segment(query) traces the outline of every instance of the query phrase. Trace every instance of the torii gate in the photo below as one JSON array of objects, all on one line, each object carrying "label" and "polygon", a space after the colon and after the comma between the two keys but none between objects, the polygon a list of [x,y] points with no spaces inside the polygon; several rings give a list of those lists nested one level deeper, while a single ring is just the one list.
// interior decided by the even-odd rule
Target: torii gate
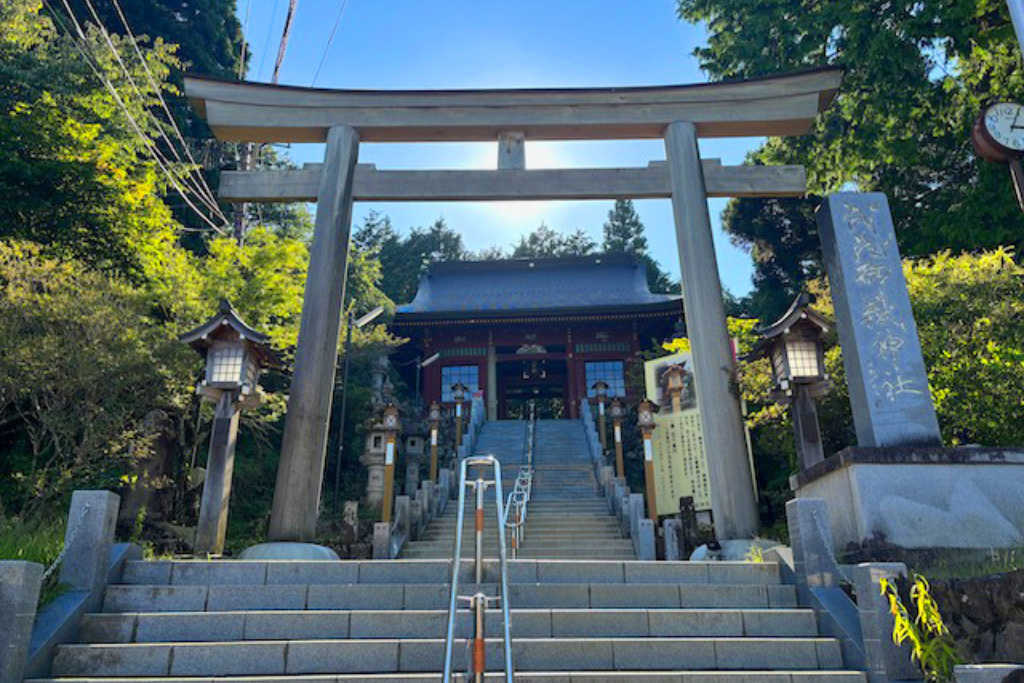
[{"label": "torii gate", "polygon": [[[318,514],[347,267],[353,201],[426,201],[672,198],[688,331],[691,340],[698,403],[711,480],[712,503],[719,538],[750,538],[759,527],[738,397],[732,388],[734,364],[728,338],[707,197],[794,197],[806,192],[806,172],[799,166],[723,166],[716,160],[700,161],[698,137],[781,136],[805,134],[840,86],[841,70],[828,68],[743,81],[659,87],[555,89],[412,91],[325,90],[186,77],[185,91],[219,139],[244,142],[326,142],[324,162],[295,171],[228,172],[222,178],[220,194],[225,201],[284,202],[317,201],[315,228],[269,534],[272,541],[306,541],[313,538]],[[357,163],[359,142],[498,141],[500,167],[495,171],[385,171]],[[664,138],[667,159],[644,168],[525,170],[524,140],[600,140]]]}]

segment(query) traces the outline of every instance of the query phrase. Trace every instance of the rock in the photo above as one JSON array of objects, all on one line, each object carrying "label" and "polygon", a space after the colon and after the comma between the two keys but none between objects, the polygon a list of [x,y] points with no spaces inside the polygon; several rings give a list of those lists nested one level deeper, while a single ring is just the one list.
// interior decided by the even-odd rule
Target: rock
[{"label": "rock", "polygon": [[1024,662],[1024,622],[1020,621],[1009,622],[1004,629],[995,637],[994,646],[994,655],[999,661],[1014,662]]}]

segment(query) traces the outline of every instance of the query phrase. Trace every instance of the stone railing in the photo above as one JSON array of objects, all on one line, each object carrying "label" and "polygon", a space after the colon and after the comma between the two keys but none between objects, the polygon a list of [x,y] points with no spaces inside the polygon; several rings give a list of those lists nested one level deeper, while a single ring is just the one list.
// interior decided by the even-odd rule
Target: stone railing
[{"label": "stone railing", "polygon": [[[923,680],[924,676],[912,659],[908,645],[898,646],[892,641],[893,622],[887,599],[881,592],[882,579],[892,580],[908,573],[903,563],[863,563],[855,565],[840,564],[834,551],[827,503],[822,499],[799,498],[788,502],[786,508],[792,549],[774,548],[765,551],[765,559],[779,562],[784,582],[795,584],[800,604],[811,608],[816,612],[821,633],[838,639],[842,648],[845,664],[850,668],[867,672],[871,683]],[[957,680],[999,680],[988,678],[962,678],[958,669]],[[844,583],[851,588],[856,602],[843,587]]]},{"label": "stone railing", "polygon": [[[47,676],[53,649],[56,645],[75,641],[82,614],[99,611],[106,585],[119,580],[125,562],[142,558],[141,548],[130,544],[114,544],[114,533],[120,500],[115,494],[105,491],[76,491],[72,497],[63,549],[54,565],[46,570],[37,563],[18,561],[0,561],[0,683],[20,683],[25,678],[38,678]],[[36,614],[44,577],[58,569],[60,585],[68,589]]]},{"label": "stone railing", "polygon": [[420,539],[430,522],[441,515],[445,510],[451,497],[451,472],[447,468],[439,470],[437,485],[429,481],[422,481],[414,497],[405,495],[397,496],[394,502],[393,519],[391,523],[378,522],[374,525],[373,546],[373,559],[392,559],[397,558],[406,543]]},{"label": "stone railing", "polygon": [[644,517],[644,500],[641,494],[632,493],[624,479],[615,477],[614,469],[606,464],[588,401],[582,398],[580,411],[591,457],[595,470],[600,494],[605,498],[609,511],[617,517],[623,537],[631,539],[638,560],[656,560],[655,534],[653,521]]}]

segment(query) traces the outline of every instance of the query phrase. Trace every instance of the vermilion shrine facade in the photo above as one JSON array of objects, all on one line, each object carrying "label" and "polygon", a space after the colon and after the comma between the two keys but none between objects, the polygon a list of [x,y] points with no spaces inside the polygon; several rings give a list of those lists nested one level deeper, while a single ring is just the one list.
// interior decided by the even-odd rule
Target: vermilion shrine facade
[{"label": "vermilion shrine facade", "polygon": [[[644,267],[623,253],[596,256],[434,264],[422,278],[415,300],[398,308],[391,331],[410,340],[393,358],[410,386],[421,386],[424,401],[453,405],[451,386],[459,381],[483,399],[489,420],[523,418],[527,401],[535,400],[541,418],[579,418],[580,399],[594,396],[593,385],[600,379],[608,385],[608,396],[640,400],[643,391],[629,380],[640,353],[668,338],[682,315],[681,296],[650,293]],[[420,370],[418,361],[439,354],[439,359]]]}]

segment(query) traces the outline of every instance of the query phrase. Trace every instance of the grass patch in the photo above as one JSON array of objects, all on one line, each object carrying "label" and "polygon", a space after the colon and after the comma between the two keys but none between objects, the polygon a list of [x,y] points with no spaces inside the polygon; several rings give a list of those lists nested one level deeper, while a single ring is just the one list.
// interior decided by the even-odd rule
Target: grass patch
[{"label": "grass patch", "polygon": [[[35,562],[47,568],[57,559],[63,547],[65,528],[65,522],[61,520],[24,520],[17,518],[0,520],[0,560],[17,560]],[[59,583],[56,570],[43,584],[40,599],[40,606],[48,603],[64,592]]]}]

